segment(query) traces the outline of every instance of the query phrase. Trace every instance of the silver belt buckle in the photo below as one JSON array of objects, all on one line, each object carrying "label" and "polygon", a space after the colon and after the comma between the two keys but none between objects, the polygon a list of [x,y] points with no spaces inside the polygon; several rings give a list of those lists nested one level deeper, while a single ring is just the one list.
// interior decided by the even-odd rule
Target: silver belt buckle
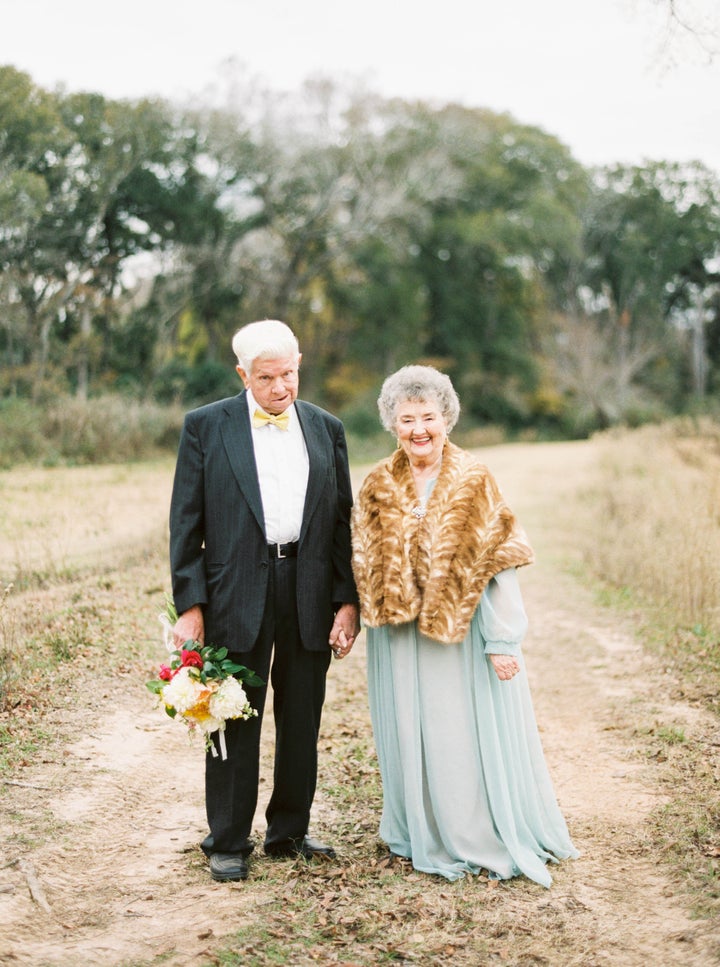
[{"label": "silver belt buckle", "polygon": [[282,545],[280,543],[276,544],[277,554],[278,559],[283,559],[287,557],[287,555],[282,553],[281,550]]}]

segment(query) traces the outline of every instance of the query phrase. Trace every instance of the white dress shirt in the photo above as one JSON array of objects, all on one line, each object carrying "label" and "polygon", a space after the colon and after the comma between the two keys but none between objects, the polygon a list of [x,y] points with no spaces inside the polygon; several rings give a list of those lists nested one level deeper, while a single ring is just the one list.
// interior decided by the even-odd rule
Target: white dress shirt
[{"label": "white dress shirt", "polygon": [[251,423],[253,443],[265,521],[265,532],[268,543],[287,543],[299,540],[309,471],[309,460],[304,438],[294,405],[288,407],[289,425],[287,431],[270,424],[257,428],[252,426],[252,418],[256,409],[261,409],[248,388],[247,397]]}]

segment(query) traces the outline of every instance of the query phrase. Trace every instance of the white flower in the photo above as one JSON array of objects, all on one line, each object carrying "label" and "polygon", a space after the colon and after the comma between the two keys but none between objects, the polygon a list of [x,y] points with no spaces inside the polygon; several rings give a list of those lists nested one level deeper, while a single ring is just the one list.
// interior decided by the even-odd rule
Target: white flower
[{"label": "white flower", "polygon": [[225,722],[212,716],[205,717],[194,719],[195,726],[204,732],[211,733],[220,730],[224,730],[225,726]]},{"label": "white flower", "polygon": [[162,690],[162,698],[166,706],[172,707],[180,714],[186,712],[196,704],[204,687],[199,681],[190,677],[188,668],[184,667],[179,669],[172,679]]},{"label": "white flower", "polygon": [[245,717],[253,713],[249,710],[247,696],[240,682],[232,676],[223,681],[216,693],[211,697],[209,708],[210,712],[213,717],[221,720]]}]

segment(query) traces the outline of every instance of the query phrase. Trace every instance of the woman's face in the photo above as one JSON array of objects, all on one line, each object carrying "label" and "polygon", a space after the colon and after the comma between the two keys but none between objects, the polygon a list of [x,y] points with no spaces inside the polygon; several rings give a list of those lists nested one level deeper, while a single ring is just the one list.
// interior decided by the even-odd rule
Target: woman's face
[{"label": "woman's face", "polygon": [[445,421],[436,403],[429,401],[406,401],[398,405],[396,417],[395,428],[399,443],[413,464],[432,465],[440,458],[447,435]]}]

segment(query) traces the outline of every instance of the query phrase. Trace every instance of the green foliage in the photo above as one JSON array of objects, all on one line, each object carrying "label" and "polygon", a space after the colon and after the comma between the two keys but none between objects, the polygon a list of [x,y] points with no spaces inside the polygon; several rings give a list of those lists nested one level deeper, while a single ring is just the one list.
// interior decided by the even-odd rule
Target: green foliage
[{"label": "green foliage", "polygon": [[181,407],[160,405],[109,394],[89,401],[79,400],[73,397],[57,397],[47,406],[36,405],[27,400],[9,399],[0,401],[0,467],[10,467],[18,463],[53,464],[111,463],[130,462],[148,458],[158,453],[176,450],[184,413]]},{"label": "green foliage", "polygon": [[599,175],[592,203],[592,219],[588,226],[586,241],[590,255],[588,281],[598,292],[603,283],[612,298],[608,310],[620,316],[627,312],[627,323],[633,331],[644,326],[657,326],[672,309],[688,309],[694,302],[693,285],[704,284],[713,278],[714,270],[709,264],[711,253],[716,252],[720,243],[719,201],[717,179],[700,164],[689,165],[654,163],[643,167],[611,167]]},{"label": "green foliage", "polygon": [[[263,680],[252,671],[228,658],[228,648],[218,648],[208,645],[199,646],[198,642],[186,641],[182,649],[171,652],[169,670],[174,671],[187,666],[194,678],[206,685],[209,681],[220,681],[232,676],[252,687],[258,687],[264,684]],[[160,694],[168,680],[148,680],[145,685],[153,693]],[[199,662],[197,666],[187,664],[187,654],[199,656]],[[175,710],[170,710],[173,716]]]},{"label": "green foliage", "polygon": [[0,399],[0,467],[6,468],[18,463],[33,462],[44,457],[47,446],[47,440],[43,432],[43,416],[41,410],[25,399]]},{"label": "green foliage", "polygon": [[242,386],[232,365],[209,361],[191,365],[177,359],[170,362],[159,371],[153,384],[154,395],[161,403],[181,402],[185,405],[196,406],[238,393]]},{"label": "green foliage", "polygon": [[[461,391],[465,419],[518,431],[579,435],[617,424],[637,424],[688,408],[711,409],[720,390],[720,292],[716,265],[720,250],[720,189],[718,179],[700,165],[649,164],[587,171],[553,135],[487,110],[387,101],[322,84],[308,91],[306,100],[267,103],[257,117],[244,105],[182,111],[162,101],[115,102],[97,93],[46,92],[13,67],[0,70],[0,395],[50,403],[57,392],[85,399],[118,390],[138,398],[194,406],[238,391],[229,341],[235,328],[255,318],[283,318],[297,331],[305,357],[303,392],[324,406],[349,412],[357,434],[372,432],[363,415],[367,393],[390,371],[408,362],[431,361],[447,370]],[[92,459],[83,446],[77,459]]]},{"label": "green foliage", "polygon": [[671,745],[683,743],[687,740],[683,729],[675,726],[660,726],[655,730],[655,734],[659,740]]}]

